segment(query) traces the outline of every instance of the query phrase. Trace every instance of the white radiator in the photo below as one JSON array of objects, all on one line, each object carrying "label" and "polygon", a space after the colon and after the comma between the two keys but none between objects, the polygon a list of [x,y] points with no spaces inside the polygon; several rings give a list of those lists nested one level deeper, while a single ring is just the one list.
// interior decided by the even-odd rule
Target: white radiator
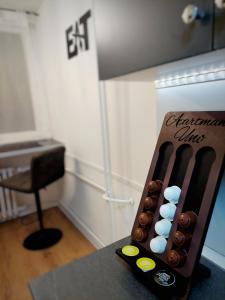
[{"label": "white radiator", "polygon": [[[0,188],[0,222],[4,222],[4,221],[12,219],[17,217],[18,215],[18,209],[15,197],[14,192],[7,189]],[[7,169],[1,169],[0,172],[0,180],[6,179],[7,178],[13,175],[13,169],[9,168]]]}]

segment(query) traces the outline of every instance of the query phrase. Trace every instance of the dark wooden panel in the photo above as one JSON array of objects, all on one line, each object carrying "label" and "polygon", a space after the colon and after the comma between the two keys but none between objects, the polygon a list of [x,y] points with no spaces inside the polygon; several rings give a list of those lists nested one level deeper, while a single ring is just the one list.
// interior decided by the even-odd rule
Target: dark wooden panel
[{"label": "dark wooden panel", "polygon": [[[156,257],[167,264],[167,256],[168,252],[174,246],[172,238],[178,227],[178,218],[181,213],[189,210],[195,212],[197,216],[197,221],[192,233],[192,238],[190,247],[187,251],[187,257],[183,266],[175,267],[174,270],[186,278],[191,276],[201,253],[219,186],[224,169],[225,159],[225,145],[223,140],[225,131],[225,111],[217,112],[175,112],[167,113],[164,120],[153,157],[134,224],[132,232],[132,238],[135,242],[135,230],[138,228],[143,228],[139,221],[139,217],[142,212],[146,211],[144,204],[146,197],[151,197],[149,190],[149,183],[153,178],[158,161],[161,160],[159,148],[166,144],[172,143],[173,147],[173,152],[169,157],[164,178],[161,192],[158,196],[157,207],[151,210],[154,215],[153,221],[150,226],[144,227],[147,231],[148,237],[136,243],[146,250],[147,250],[150,257]],[[179,183],[181,176],[182,180],[180,187],[182,190],[179,202],[176,209],[176,212],[168,239],[166,249],[162,254],[153,253],[150,248],[150,241],[156,236],[155,227],[156,222],[161,219],[159,211],[161,205],[167,203],[165,199],[163,191],[171,184]],[[191,150],[182,154],[181,150],[184,146]],[[181,166],[177,167],[177,158],[182,159]],[[175,175],[174,171],[180,173]]]},{"label": "dark wooden panel", "polygon": [[[216,198],[225,166],[225,146],[224,142],[225,126],[225,112],[221,111],[199,112],[173,112],[167,113],[164,119],[155,150],[132,231],[132,238],[130,243],[138,248],[137,254],[127,254],[117,248],[116,253],[127,262],[136,273],[138,277],[154,291],[161,296],[160,299],[187,299],[191,288],[196,279],[196,270],[200,271],[199,261]],[[165,194],[165,190],[171,184],[180,184],[181,192],[175,211],[174,218],[165,220],[161,212],[161,207],[171,201]],[[164,221],[171,222],[168,236],[165,231],[157,232],[156,223]],[[165,162],[166,169],[161,177],[162,181],[158,180],[152,181],[153,176],[162,175],[155,170]],[[159,249],[152,247],[152,241],[156,238],[164,239],[163,248]],[[139,265],[138,259],[150,258],[148,271],[143,265]],[[183,235],[188,243],[179,244],[175,238]],[[202,275],[209,277],[210,271],[203,267],[202,272],[198,277],[202,279]],[[156,199],[149,203],[149,199]],[[173,151],[168,151],[168,145],[171,150]],[[152,202],[154,206],[149,206]]]},{"label": "dark wooden panel", "polygon": [[[212,22],[213,0],[196,0],[192,1],[182,0],[156,0],[95,0],[95,16],[98,56],[100,79],[107,79],[157,65],[206,52],[212,50]],[[189,25],[184,24],[181,18],[182,13],[184,9],[189,4],[193,4],[204,10],[209,16],[206,21],[198,20]]]},{"label": "dark wooden panel", "polygon": [[225,47],[225,9],[217,9],[216,7],[215,12],[215,26],[214,43],[214,49],[220,49]]}]

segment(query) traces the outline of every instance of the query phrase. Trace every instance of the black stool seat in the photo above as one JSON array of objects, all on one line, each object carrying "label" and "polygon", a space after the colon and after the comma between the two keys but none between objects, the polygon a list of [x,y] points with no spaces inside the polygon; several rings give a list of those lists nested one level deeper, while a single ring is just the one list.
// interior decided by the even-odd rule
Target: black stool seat
[{"label": "black stool seat", "polygon": [[43,218],[41,206],[39,190],[45,187],[63,176],[65,171],[64,164],[64,159],[65,147],[57,147],[55,149],[43,152],[43,153],[33,158],[31,162],[31,169],[28,171],[19,173],[10,177],[10,178],[0,181],[0,187],[9,189],[24,193],[34,193],[35,198],[40,229],[27,237],[23,243],[24,247],[30,250],[38,250],[47,248],[57,243],[62,237],[62,233],[59,229],[53,228],[49,228],[45,229],[43,223]]},{"label": "black stool seat", "polygon": [[12,176],[0,182],[0,185],[1,187],[17,191],[27,193],[32,193],[31,178],[31,171],[25,171],[27,172],[22,172]]}]

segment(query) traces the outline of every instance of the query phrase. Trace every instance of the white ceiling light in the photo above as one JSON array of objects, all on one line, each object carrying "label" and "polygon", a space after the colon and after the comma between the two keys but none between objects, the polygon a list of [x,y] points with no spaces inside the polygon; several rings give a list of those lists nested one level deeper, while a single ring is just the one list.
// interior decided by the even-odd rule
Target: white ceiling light
[{"label": "white ceiling light", "polygon": [[180,71],[178,72],[160,76],[158,80],[155,80],[155,87],[158,89],[166,88],[185,85],[212,81],[225,80],[225,61],[217,63],[212,64],[198,67],[194,67],[188,70]]}]

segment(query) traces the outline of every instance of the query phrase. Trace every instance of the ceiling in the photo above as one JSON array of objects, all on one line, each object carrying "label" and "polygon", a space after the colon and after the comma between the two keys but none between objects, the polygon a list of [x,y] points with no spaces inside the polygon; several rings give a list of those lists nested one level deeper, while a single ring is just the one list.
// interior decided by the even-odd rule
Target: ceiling
[{"label": "ceiling", "polygon": [[39,9],[43,0],[0,0],[0,8],[13,10],[24,11],[34,12],[38,12]]}]

